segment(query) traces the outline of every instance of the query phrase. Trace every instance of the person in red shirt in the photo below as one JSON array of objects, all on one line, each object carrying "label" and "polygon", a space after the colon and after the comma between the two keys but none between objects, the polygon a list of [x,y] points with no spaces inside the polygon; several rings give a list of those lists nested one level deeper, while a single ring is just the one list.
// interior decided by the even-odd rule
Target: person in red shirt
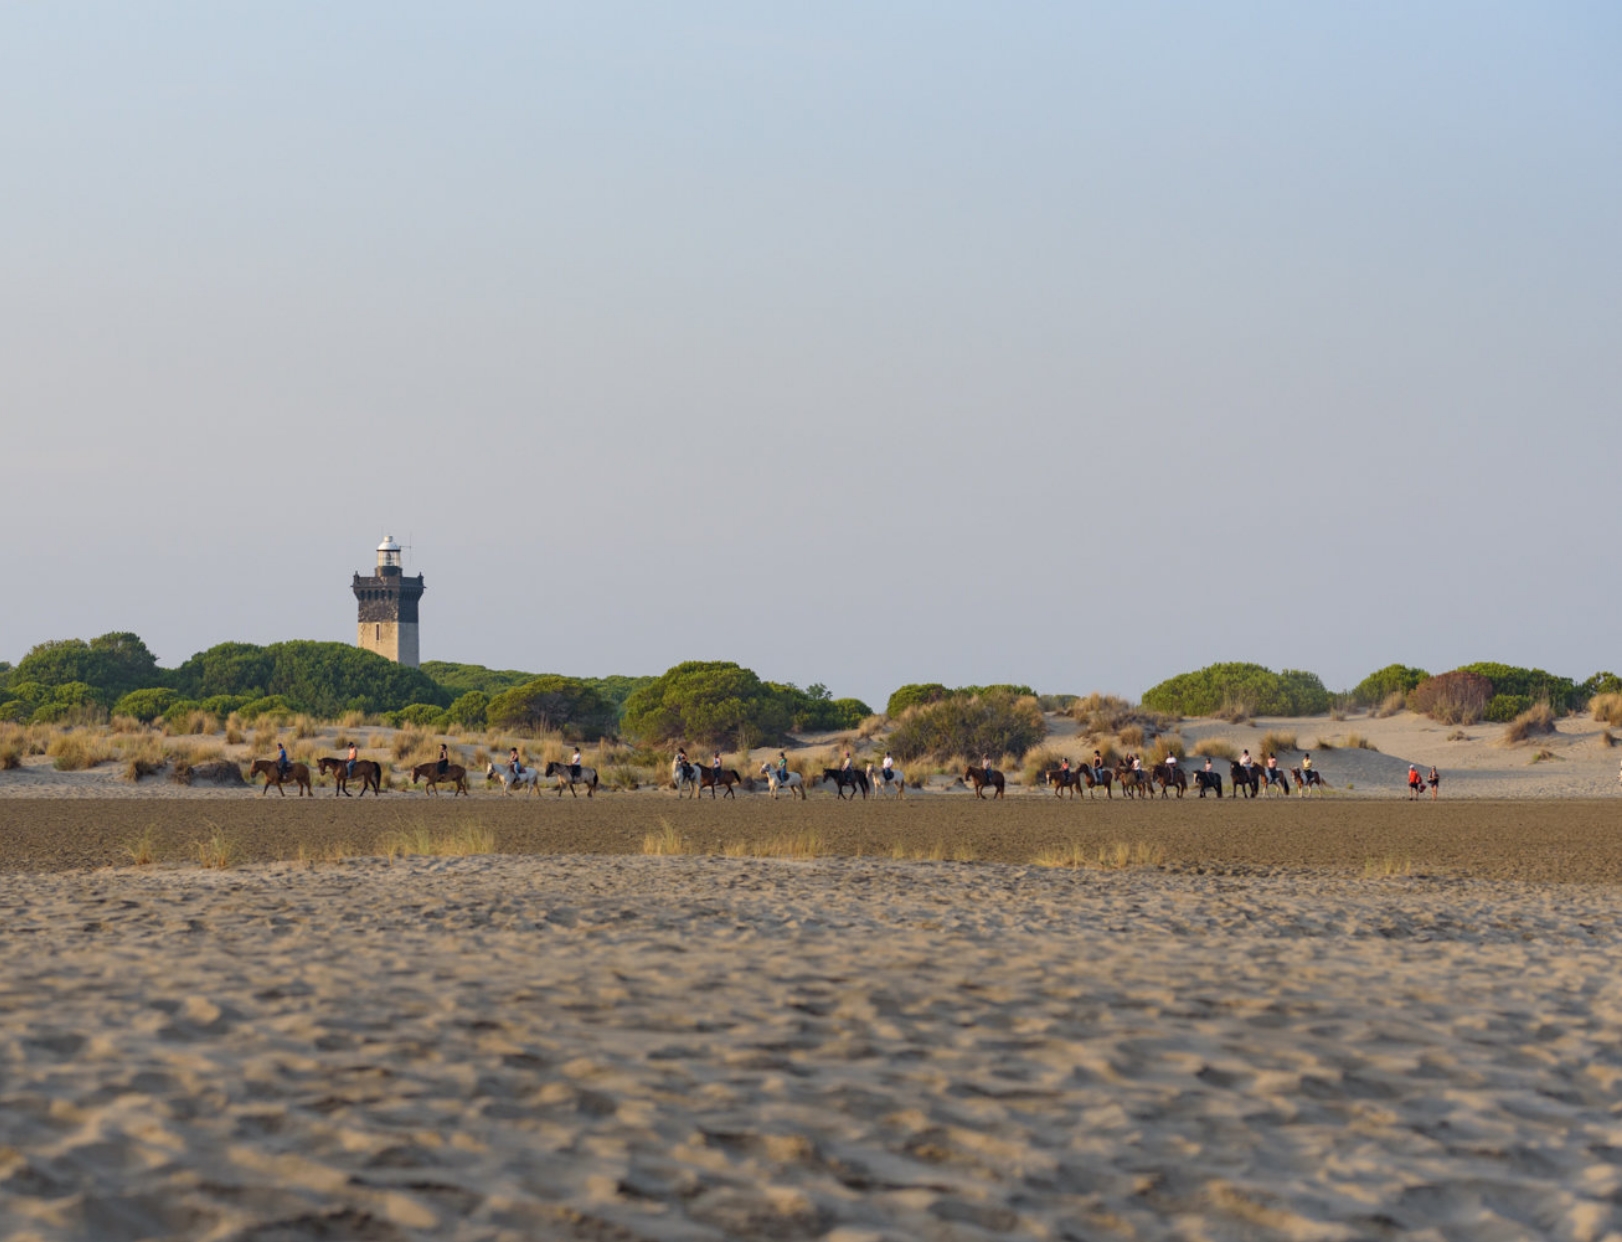
[{"label": "person in red shirt", "polygon": [[1415,765],[1411,764],[1408,773],[1408,781],[1411,799],[1417,800],[1424,782]]}]

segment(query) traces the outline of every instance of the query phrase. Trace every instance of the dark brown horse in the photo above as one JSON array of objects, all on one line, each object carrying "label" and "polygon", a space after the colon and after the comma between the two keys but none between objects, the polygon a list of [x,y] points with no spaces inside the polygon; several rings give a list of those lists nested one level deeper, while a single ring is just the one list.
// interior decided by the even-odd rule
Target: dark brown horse
[{"label": "dark brown horse", "polygon": [[1230,777],[1235,798],[1239,796],[1242,788],[1247,798],[1255,798],[1260,791],[1261,781],[1261,769],[1256,765],[1252,765],[1248,768],[1235,760],[1230,762]]},{"label": "dark brown horse", "polygon": [[1161,762],[1153,767],[1151,775],[1153,781],[1160,786],[1161,797],[1166,798],[1170,787],[1175,786],[1178,799],[1183,797],[1188,785],[1187,778],[1181,767]]},{"label": "dark brown horse", "polygon": [[465,781],[466,771],[462,765],[448,764],[443,772],[440,771],[438,761],[416,765],[412,769],[412,784],[415,785],[420,778],[426,781],[426,792],[437,796],[439,783],[444,782],[453,784],[453,795],[470,795]]},{"label": "dark brown horse", "polygon": [[[350,779],[349,762],[346,758],[326,756],[318,760],[319,769],[324,774],[330,773],[334,778],[335,796],[351,796],[346,787]],[[354,763],[353,776],[361,780],[361,798],[369,788],[380,797],[380,780],[382,772],[381,765],[373,761],[357,759]]]},{"label": "dark brown horse", "polygon": [[988,786],[994,789],[994,799],[1002,799],[1005,795],[1005,776],[1001,771],[977,766],[971,766],[965,770],[964,779],[965,783],[971,784],[977,798],[984,798],[983,789]]},{"label": "dark brown horse", "polygon": [[309,769],[305,763],[290,763],[285,771],[273,760],[253,760],[249,780],[262,774],[265,778],[265,785],[261,794],[262,798],[273,785],[278,788],[279,793],[285,797],[284,782],[294,782],[298,788],[298,796],[313,795]]},{"label": "dark brown horse", "polygon": [[1318,771],[1309,768],[1304,772],[1299,768],[1292,768],[1290,771],[1298,789],[1305,795],[1313,788],[1327,788]]},{"label": "dark brown horse", "polygon": [[1045,771],[1041,775],[1041,779],[1053,788],[1056,795],[1062,798],[1067,789],[1074,798],[1083,784],[1082,769],[1067,769],[1061,767]]},{"label": "dark brown horse", "polygon": [[1193,774],[1195,785],[1198,790],[1198,797],[1205,798],[1207,790],[1214,790],[1217,798],[1222,799],[1222,784],[1219,771],[1212,771],[1196,770]]},{"label": "dark brown horse", "polygon": [[864,801],[871,790],[865,773],[854,769],[848,770],[837,768],[824,768],[820,779],[834,784],[839,798],[843,801],[847,785],[851,790],[851,800],[855,800],[858,789]]},{"label": "dark brown horse", "polygon": [[1079,770],[1090,797],[1095,797],[1095,787],[1101,785],[1105,788],[1107,797],[1113,799],[1113,791],[1114,772],[1107,765],[1096,771],[1091,766],[1083,766]]},{"label": "dark brown horse", "polygon": [[735,769],[723,769],[719,773],[712,767],[699,767],[699,795],[706,787],[710,790],[713,800],[716,796],[715,789],[718,784],[725,788],[725,797],[735,797],[734,786],[742,784],[742,777]]}]

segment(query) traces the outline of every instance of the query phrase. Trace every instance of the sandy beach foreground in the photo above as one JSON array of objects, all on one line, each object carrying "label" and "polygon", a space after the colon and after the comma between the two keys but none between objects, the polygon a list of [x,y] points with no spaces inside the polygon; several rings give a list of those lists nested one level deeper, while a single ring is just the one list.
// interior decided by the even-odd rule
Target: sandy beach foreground
[{"label": "sandy beach foreground", "polygon": [[0,1232],[11,1238],[471,1239],[970,1238],[1620,1238],[1622,1225],[1622,889],[1464,879],[1366,879],[1310,871],[1242,878],[859,860],[532,856],[203,869],[172,868],[1,874]]}]

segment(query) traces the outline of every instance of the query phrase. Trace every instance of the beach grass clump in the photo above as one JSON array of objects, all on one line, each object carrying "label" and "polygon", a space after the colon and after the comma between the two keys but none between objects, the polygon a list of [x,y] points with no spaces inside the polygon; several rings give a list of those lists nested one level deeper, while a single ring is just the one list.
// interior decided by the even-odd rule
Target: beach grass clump
[{"label": "beach grass clump", "polygon": [[1614,734],[1608,728],[1599,735],[1598,742],[1602,748],[1613,748],[1616,744],[1617,740]]},{"label": "beach grass clump", "polygon": [[1454,729],[1446,735],[1445,740],[1451,742],[1466,742],[1471,740],[1470,736],[1464,729]]},{"label": "beach grass clump", "polygon": [[1523,742],[1533,737],[1553,734],[1557,732],[1555,713],[1548,702],[1544,701],[1535,704],[1515,717],[1506,727],[1502,739],[1503,743],[1507,745]]},{"label": "beach grass clump", "polygon": [[59,771],[77,771],[91,768],[113,757],[112,753],[95,737],[85,731],[72,731],[57,734],[46,747],[46,754],[52,758],[54,768]]},{"label": "beach grass clump", "polygon": [[1591,699],[1589,706],[1593,720],[1613,726],[1622,726],[1622,693],[1600,693]]},{"label": "beach grass clump", "polygon": [[691,853],[690,842],[662,815],[659,819],[659,829],[646,833],[641,849],[644,855],[661,856],[676,856]]},{"label": "beach grass clump", "polygon": [[135,745],[126,748],[123,755],[123,769],[120,775],[122,779],[133,783],[157,774],[168,764],[168,756],[160,740],[154,736],[142,739]]},{"label": "beach grass clump", "polygon": [[1546,748],[1541,748],[1533,754],[1529,762],[1533,765],[1542,762],[1559,760],[1561,757],[1554,752]]},{"label": "beach grass clump", "polygon": [[0,729],[0,771],[8,771],[20,768],[28,751],[26,730],[14,725],[2,725]]},{"label": "beach grass clump", "polygon": [[467,824],[448,830],[437,830],[430,824],[420,821],[385,835],[379,842],[378,853],[388,859],[405,856],[448,857],[462,857],[496,853],[495,833],[483,824]]},{"label": "beach grass clump", "polygon": [[1114,842],[1090,849],[1076,842],[1042,851],[1033,859],[1034,865],[1049,868],[1120,870],[1136,868],[1157,868],[1164,865],[1167,852],[1162,844],[1139,841],[1134,843]]},{"label": "beach grass clump", "polygon": [[1347,749],[1359,749],[1378,753],[1378,747],[1366,736],[1356,732],[1346,734],[1342,744]]},{"label": "beach grass clump", "polygon": [[1196,756],[1227,760],[1234,760],[1238,758],[1238,752],[1232,743],[1223,738],[1211,737],[1198,740],[1193,747],[1193,752]]},{"label": "beach grass clump", "polygon": [[1239,700],[1229,699],[1220,704],[1212,714],[1214,718],[1219,719],[1231,724],[1244,724],[1250,721],[1252,714],[1250,706],[1246,703]]},{"label": "beach grass clump", "polygon": [[195,849],[200,865],[210,869],[228,869],[234,865],[238,856],[238,851],[234,842],[216,824],[209,837],[195,843]]},{"label": "beach grass clump", "polygon": [[1376,718],[1388,718],[1396,715],[1405,710],[1407,702],[1407,695],[1401,691],[1394,691],[1384,697],[1371,713]]},{"label": "beach grass clump", "polygon": [[1413,862],[1411,857],[1404,855],[1387,855],[1377,859],[1373,858],[1366,859],[1363,870],[1363,878],[1378,878],[1407,877],[1413,874]]},{"label": "beach grass clump", "polygon": [[750,854],[755,857],[794,860],[808,860],[824,856],[828,851],[826,840],[815,828],[792,833],[785,833],[751,845]]},{"label": "beach grass clump", "polygon": [[1296,734],[1281,730],[1270,730],[1262,736],[1259,745],[1259,752],[1263,755],[1280,755],[1298,750]]},{"label": "beach grass clump", "polygon": [[1146,732],[1142,726],[1134,724],[1130,724],[1121,728],[1116,735],[1120,744],[1128,750],[1135,750],[1142,747],[1146,739]]},{"label": "beach grass clump", "polygon": [[232,712],[227,718],[224,728],[224,740],[227,745],[241,745],[245,740],[245,733],[243,724],[237,712]]},{"label": "beach grass clump", "polygon": [[397,731],[394,736],[392,746],[392,756],[397,761],[406,761],[423,751],[437,751],[433,742],[433,735],[425,729],[408,728]]},{"label": "beach grass clump", "polygon": [[1181,761],[1187,757],[1187,749],[1181,734],[1165,734],[1154,739],[1154,743],[1144,758],[1145,764],[1151,767],[1165,762],[1169,756],[1174,755]]},{"label": "beach grass clump", "polygon": [[1326,738],[1320,736],[1315,739],[1314,748],[1319,751],[1331,751],[1335,749],[1334,743]]}]

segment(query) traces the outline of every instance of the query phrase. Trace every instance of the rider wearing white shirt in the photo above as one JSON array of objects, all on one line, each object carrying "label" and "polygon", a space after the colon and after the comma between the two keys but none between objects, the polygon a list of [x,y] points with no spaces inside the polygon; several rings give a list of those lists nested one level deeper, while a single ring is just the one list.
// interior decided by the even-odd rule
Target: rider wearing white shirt
[{"label": "rider wearing white shirt", "polygon": [[892,781],[893,771],[893,758],[887,751],[883,758],[882,765],[883,779],[887,782]]}]

